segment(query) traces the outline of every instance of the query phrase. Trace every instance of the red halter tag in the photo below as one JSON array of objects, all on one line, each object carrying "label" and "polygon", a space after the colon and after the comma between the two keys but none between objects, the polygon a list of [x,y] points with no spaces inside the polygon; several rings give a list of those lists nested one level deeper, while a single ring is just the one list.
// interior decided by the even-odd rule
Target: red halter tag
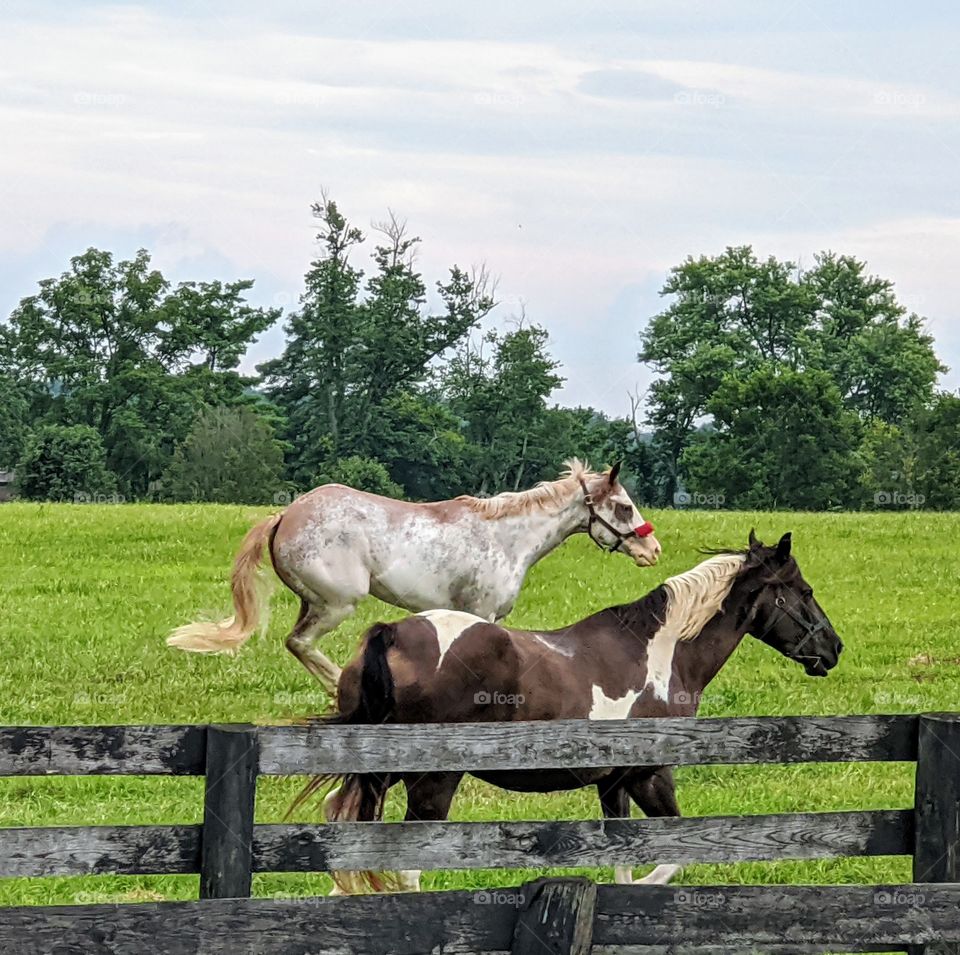
[{"label": "red halter tag", "polygon": [[635,534],[640,538],[644,538],[653,534],[654,528],[651,522],[647,521],[635,528]]}]

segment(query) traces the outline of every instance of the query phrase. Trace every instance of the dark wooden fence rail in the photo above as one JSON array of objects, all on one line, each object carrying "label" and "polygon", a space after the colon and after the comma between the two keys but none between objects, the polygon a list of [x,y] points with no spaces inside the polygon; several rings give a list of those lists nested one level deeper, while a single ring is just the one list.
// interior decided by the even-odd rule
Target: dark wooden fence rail
[{"label": "dark wooden fence rail", "polygon": [[[138,951],[233,953],[540,952],[649,953],[687,949],[730,952],[901,951],[931,955],[960,954],[960,885],[960,826],[960,715],[759,718],[357,727],[148,726],[0,728],[0,775],[203,775],[206,781],[203,825],[0,828],[0,876],[200,873],[200,903],[0,909],[0,952],[121,953]],[[513,768],[520,760],[527,766],[580,768],[605,765],[916,761],[916,807],[905,809],[675,819],[473,823],[253,824],[258,775]],[[912,855],[915,882],[904,886],[598,887],[583,879],[550,880],[498,890],[352,899],[269,900],[249,898],[253,873],[387,867],[403,869],[530,868],[876,856]]]}]

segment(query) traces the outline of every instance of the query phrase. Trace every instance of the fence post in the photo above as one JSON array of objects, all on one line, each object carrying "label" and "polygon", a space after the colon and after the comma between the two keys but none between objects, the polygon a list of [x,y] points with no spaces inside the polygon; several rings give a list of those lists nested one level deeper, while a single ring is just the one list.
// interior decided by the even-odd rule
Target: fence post
[{"label": "fence post", "polygon": [[250,898],[252,879],[252,848],[255,798],[259,751],[257,729],[248,725],[212,725],[207,727],[206,736],[205,793],[201,849],[200,899]]},{"label": "fence post", "polygon": [[585,878],[543,879],[524,884],[521,889],[522,904],[515,926],[510,955],[589,955],[592,945],[597,886],[593,881]]},{"label": "fence post", "polygon": [[[918,746],[915,792],[915,844],[913,866],[913,882],[953,883],[960,882],[960,719],[952,715],[921,715],[919,719]],[[910,955],[960,955],[960,943],[935,942],[911,947]]]}]

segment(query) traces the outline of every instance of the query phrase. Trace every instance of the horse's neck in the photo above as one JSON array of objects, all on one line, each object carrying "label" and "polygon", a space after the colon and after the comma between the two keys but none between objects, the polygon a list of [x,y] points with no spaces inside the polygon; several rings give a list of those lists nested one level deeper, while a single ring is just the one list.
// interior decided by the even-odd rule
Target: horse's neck
[{"label": "horse's neck", "polygon": [[686,693],[696,695],[692,698],[698,699],[701,692],[715,677],[730,658],[745,635],[746,627],[743,621],[743,604],[746,594],[737,594],[736,590],[728,596],[722,612],[712,619],[694,639],[680,643],[677,648],[675,668]]},{"label": "horse's neck", "polygon": [[503,550],[526,569],[531,566],[562,543],[565,539],[582,529],[583,518],[577,500],[572,500],[559,511],[551,513],[539,510],[502,517],[496,523],[495,533]]}]

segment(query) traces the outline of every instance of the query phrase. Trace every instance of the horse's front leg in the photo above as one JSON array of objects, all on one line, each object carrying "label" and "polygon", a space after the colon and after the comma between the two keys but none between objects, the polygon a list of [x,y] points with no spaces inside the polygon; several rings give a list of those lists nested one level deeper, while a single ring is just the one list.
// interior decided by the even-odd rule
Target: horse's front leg
[{"label": "horse's front leg", "polygon": [[[661,767],[651,771],[644,770],[630,775],[623,781],[629,795],[648,817],[677,817],[681,815],[675,792],[675,784],[671,767]],[[680,870],[680,866],[662,864],[656,866],[652,872],[638,880],[630,880],[632,884],[668,884]]]}]

